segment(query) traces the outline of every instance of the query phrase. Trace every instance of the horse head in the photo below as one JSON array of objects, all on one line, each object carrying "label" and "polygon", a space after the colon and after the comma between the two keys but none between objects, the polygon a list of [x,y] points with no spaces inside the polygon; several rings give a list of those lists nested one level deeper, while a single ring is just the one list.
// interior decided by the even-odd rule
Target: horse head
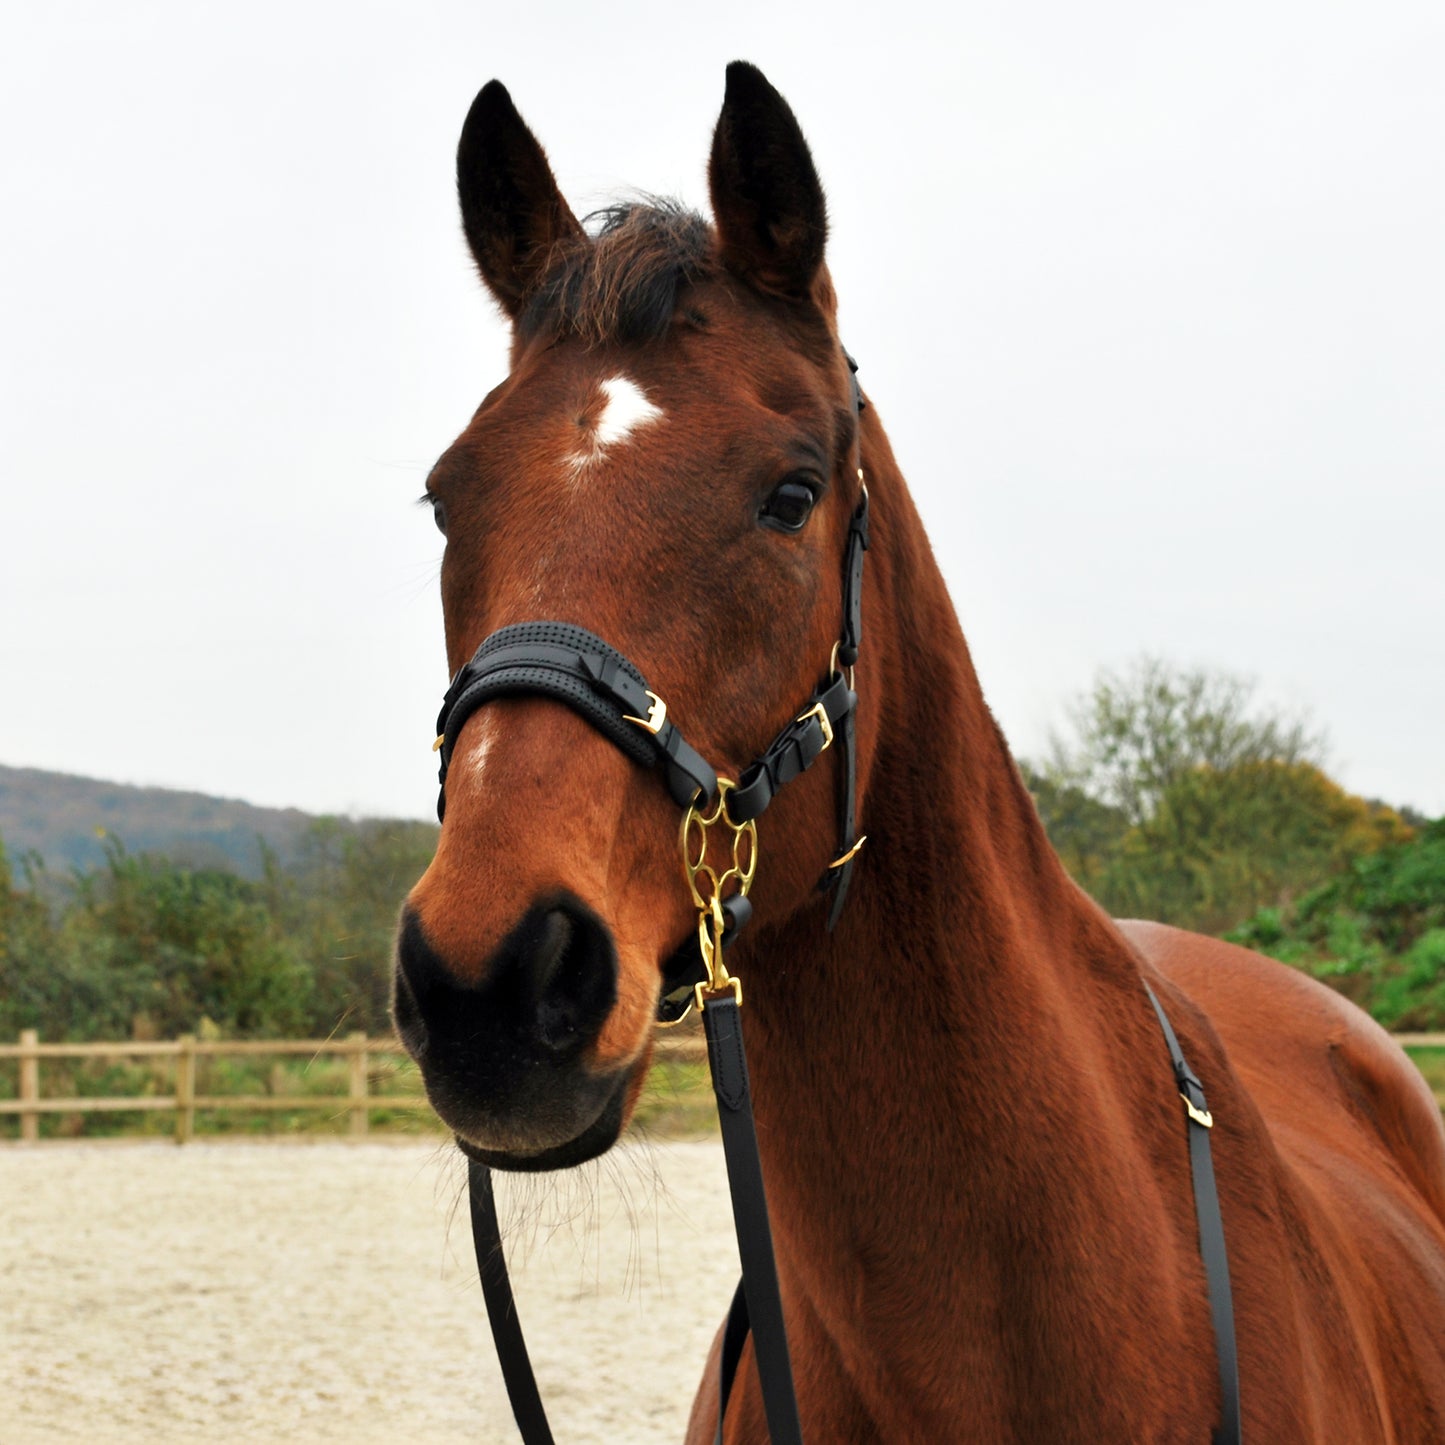
[{"label": "horse head", "polygon": [[[541,147],[497,81],[476,96],[458,146],[458,182],[464,230],[481,278],[512,324],[511,368],[430,473],[426,491],[446,540],[441,579],[449,666],[457,674],[483,641],[514,625],[543,620],[588,631],[633,662],[673,723],[718,773],[735,779],[838,663],[845,549],[862,493],[857,409],[824,258],[824,194],[795,116],[758,70],[732,64],[708,167],[714,224],[667,202],[615,207],[584,228],[563,199]],[[562,701],[527,694],[491,698],[449,739],[440,845],[403,909],[395,976],[395,1019],[438,1111],[470,1154],[502,1167],[536,1169],[574,1164],[608,1149],[625,1125],[644,1079],[663,980],[697,952],[698,916],[679,862],[679,808],[664,782]],[[815,889],[837,843],[837,766],[826,759],[769,811],[756,890],[757,930],[825,906]]]}]

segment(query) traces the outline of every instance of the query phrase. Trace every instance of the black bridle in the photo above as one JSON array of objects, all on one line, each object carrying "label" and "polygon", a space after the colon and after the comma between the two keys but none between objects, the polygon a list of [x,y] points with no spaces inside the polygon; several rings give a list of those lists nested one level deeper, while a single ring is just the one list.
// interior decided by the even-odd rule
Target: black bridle
[{"label": "black bridle", "polygon": [[[869,521],[869,498],[861,463],[861,413],[865,406],[852,357],[847,355],[855,423],[854,462],[862,493],[850,520],[843,561],[843,626],[822,680],[802,708],[733,783],[723,779],[685,738],[638,666],[595,633],[568,623],[536,621],[510,625],[488,636],[451,681],[438,720],[435,747],[440,755],[438,818],[445,817],[445,779],[462,727],[476,710],[494,697],[541,694],[569,705],[636,763],[660,768],[673,801],[688,810],[683,837],[695,825],[702,841],[696,867],[684,856],[694,900],[699,906],[699,955],[680,974],[667,976],[657,1016],[661,1024],[679,1022],[695,1001],[702,1015],[730,1185],[742,1272],[723,1334],[716,1442],[720,1445],[730,1390],[745,1342],[751,1334],[771,1445],[801,1445],[802,1440],[754,1123],[740,1015],[741,983],[722,964],[723,951],[752,916],[747,891],[756,861],[754,823],[779,790],[836,744],[842,757],[838,795],[838,847],[818,886],[833,895],[827,925],[831,931],[841,914],[863,837],[856,832],[855,666],[861,642],[861,594]],[[1228,1265],[1209,1143],[1213,1123],[1200,1082],[1188,1065],[1161,1004],[1144,984],[1165,1037],[1178,1091],[1185,1103],[1197,1221],[1209,1296],[1222,1398],[1222,1420],[1214,1445],[1238,1445],[1241,1438],[1237,1363]],[[470,1213],[479,1274],[504,1380],[524,1445],[554,1445],[510,1291],[489,1166],[469,1157]],[[749,860],[720,875],[703,866],[708,828],[721,822],[737,837],[751,832]],[[700,892],[700,875],[710,875],[710,891]]]},{"label": "black bridle", "polygon": [[[445,783],[455,746],[466,721],[485,703],[500,696],[544,694],[568,705],[639,765],[660,767],[672,799],[684,809],[718,801],[718,773],[684,737],[663,700],[649,688],[643,672],[625,655],[590,630],[562,622],[530,621],[505,627],[487,637],[451,681],[438,717],[435,747],[440,757],[438,819],[445,817]],[[856,753],[852,672],[860,652],[862,584],[869,525],[869,498],[861,467],[861,412],[867,406],[856,378],[857,364],[847,353],[855,426],[853,448],[861,495],[850,519],[844,551],[842,627],[824,677],[803,706],[727,790],[722,805],[735,828],[758,819],[780,788],[797,777],[837,742],[843,758],[838,799],[838,846],[818,888],[833,895],[828,922],[831,931],[841,914],[861,840],[856,831]],[[677,989],[664,1000],[663,1021],[668,1022],[668,1000],[681,994]],[[739,929],[747,919],[732,915],[730,927]]]}]

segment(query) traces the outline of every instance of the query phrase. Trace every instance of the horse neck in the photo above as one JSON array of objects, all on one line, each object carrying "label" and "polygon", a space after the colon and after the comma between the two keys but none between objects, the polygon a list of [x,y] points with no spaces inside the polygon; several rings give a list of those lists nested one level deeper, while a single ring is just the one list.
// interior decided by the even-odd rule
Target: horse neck
[{"label": "horse neck", "polygon": [[[869,839],[856,866],[852,893],[837,933],[826,938],[812,909],[794,919],[770,941],[769,952],[789,950],[792,957],[817,956],[831,979],[847,977],[850,991],[871,1000],[871,1015],[859,1025],[871,1036],[894,1019],[915,1037],[921,1015],[947,1016],[950,1035],[965,1027],[991,1031],[1010,1007],[1044,1008],[1051,993],[1067,989],[1071,1012],[1079,1007],[1078,990],[1104,982],[1142,999],[1136,958],[1113,926],[1070,879],[1048,841],[1028,790],[983,696],[947,590],[910,497],[883,441],[873,467],[873,535],[864,587],[866,624],[858,673],[861,780],[860,829]],[[791,1014],[804,994],[815,1008],[818,982],[806,968],[789,968],[760,1001],[765,1012]],[[950,1069],[957,1064],[951,1044],[945,1051]],[[770,1016],[768,1031],[786,1024]]]},{"label": "horse neck", "polygon": [[1001,1229],[1018,1228],[1039,1260],[1068,1259],[1076,1283],[1094,1266],[1073,1267],[1074,1252],[1088,1246],[1094,1216],[1116,1231],[1144,1222],[1119,1203],[1120,1181],[1142,1183],[1149,1142],[1125,1137],[1113,1158],[1097,1132],[1085,1151],[1059,1144],[1083,1117],[1161,1116],[1141,1103],[1169,1080],[1162,1042],[1151,1028],[1137,960],[1107,918],[1070,880],[1050,847],[1023,781],[985,704],[941,576],[900,478],[886,472],[874,482],[874,532],[865,587],[871,594],[858,678],[865,771],[859,827],[868,834],[840,926],[828,937],[816,907],[769,936],[761,933],[745,1012],[764,1165],[786,1272],[838,1328],[867,1309],[860,1294],[827,1299],[837,1279],[858,1280],[860,1260],[877,1262],[886,1297],[914,1302],[888,1328],[916,1329],[918,1302],[940,1288],[972,1294],[980,1310],[972,1336],[956,1308],[951,1318],[980,1361],[998,1347],[998,1296],[981,1284],[1012,1268],[997,1245]]}]

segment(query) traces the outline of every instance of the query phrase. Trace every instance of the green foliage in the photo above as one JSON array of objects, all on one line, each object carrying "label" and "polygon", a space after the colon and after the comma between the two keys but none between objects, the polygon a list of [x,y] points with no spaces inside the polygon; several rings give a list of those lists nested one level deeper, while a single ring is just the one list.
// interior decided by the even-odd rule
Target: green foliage
[{"label": "green foliage", "polygon": [[0,844],[0,1037],[34,1026],[50,1039],[170,1037],[211,1026],[237,1038],[325,1035],[343,1027],[382,1032],[388,1027],[390,956],[399,901],[429,863],[437,831],[429,825],[386,821],[352,823],[322,818],[308,828],[294,866],[283,868],[274,852],[262,847],[263,876],[256,882],[227,871],[186,867],[159,856],[130,854],[115,838],[106,839],[102,866],[56,880],[32,857],[23,860],[25,886],[19,887]]},{"label": "green foliage", "polygon": [[1174,667],[1147,655],[1122,672],[1100,671],[1089,693],[1075,700],[1067,710],[1077,739],[1072,746],[1055,735],[1047,774],[1118,810],[1128,824],[1138,825],[1153,816],[1170,790],[1197,770],[1220,774],[1260,762],[1321,762],[1322,743],[1302,721],[1256,707],[1253,683],[1232,674]]},{"label": "green foliage", "polygon": [[[287,867],[263,842],[260,880],[128,852],[116,838],[106,839],[101,864],[63,879],[48,874],[37,854],[20,859],[18,880],[0,841],[0,1040],[35,1027],[46,1041],[199,1036],[268,1037],[324,1036],[359,1028],[373,1034],[387,1031],[392,940],[400,901],[431,860],[438,830],[420,822],[317,820],[310,825]],[[348,1092],[348,1064],[340,1059],[202,1056],[195,1061],[198,1095],[338,1096]],[[44,1060],[43,1090],[47,1097],[175,1097],[174,1058]],[[663,1058],[648,1080],[635,1117],[639,1129],[671,1135],[711,1131],[717,1123],[706,1065]],[[333,1104],[281,1110],[198,1110],[197,1133],[345,1132],[348,1113]],[[419,1097],[421,1080],[410,1059],[373,1062],[371,1128],[404,1133],[432,1132],[441,1127],[430,1112],[386,1101]],[[116,1134],[170,1135],[176,1118],[169,1110],[41,1115],[45,1137]],[[16,1095],[17,1071],[0,1067],[0,1098]],[[0,1137],[15,1137],[19,1125],[0,1118]]]},{"label": "green foliage", "polygon": [[1037,769],[1026,762],[1020,768],[1050,839],[1069,873],[1090,893],[1099,894],[1111,862],[1130,826],[1122,809],[1099,800],[1078,784],[1062,776]]},{"label": "green foliage", "polygon": [[1445,1028],[1445,818],[1428,824],[1418,836],[1349,860],[1335,875],[1288,907],[1261,910],[1226,936],[1302,968],[1347,993],[1389,1028],[1434,1030]]},{"label": "green foliage", "polygon": [[1252,685],[1231,675],[1173,668],[1147,657],[1123,673],[1101,673],[1091,690],[1068,709],[1076,732],[1072,744],[1055,739],[1049,764],[1024,770],[1050,838],[1071,874],[1110,911],[1213,932],[1229,927],[1262,907],[1281,904],[1321,882],[1348,860],[1411,834],[1395,812],[1348,795],[1326,776],[1315,761],[1320,745],[1303,723],[1254,706]]},{"label": "green foliage", "polygon": [[1250,684],[1227,675],[1175,669],[1147,657],[1122,673],[1104,673],[1069,710],[1075,735],[1069,744],[1055,738],[1048,765],[1023,768],[1045,828],[1069,872],[1114,915],[1150,918],[1225,936],[1310,972],[1397,1029],[1445,1029],[1445,823],[1349,795],[1324,774],[1318,762],[1319,744],[1302,722],[1256,708]]},{"label": "green foliage", "polygon": [[1344,791],[1311,763],[1267,760],[1241,763],[1221,772],[1203,766],[1180,776],[1165,789],[1150,814],[1123,835],[1104,869],[1098,896],[1117,913],[1153,917],[1210,932],[1223,930],[1263,906],[1281,904],[1307,890],[1355,858],[1406,832],[1392,813],[1381,812]]}]

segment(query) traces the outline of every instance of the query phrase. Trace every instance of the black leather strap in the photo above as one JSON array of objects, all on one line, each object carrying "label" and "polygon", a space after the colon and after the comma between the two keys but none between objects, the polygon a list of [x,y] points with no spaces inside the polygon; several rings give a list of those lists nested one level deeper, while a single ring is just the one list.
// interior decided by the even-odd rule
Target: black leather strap
[{"label": "black leather strap", "polygon": [[457,738],[472,713],[493,697],[544,693],[569,705],[637,763],[663,766],[672,797],[682,806],[715,796],[718,782],[713,768],[688,744],[670,718],[663,718],[654,731],[634,720],[656,715],[654,700],[640,671],[622,654],[591,631],[568,624],[535,620],[503,628],[487,638],[449,685],[437,723],[440,745],[438,818],[445,816],[445,780]]},{"label": "black leather strap", "polygon": [[[743,1277],[736,1292],[724,1336],[718,1434],[744,1343],[752,1332],[771,1445],[803,1445],[750,1097],[750,1084],[738,1005],[729,994],[708,1000],[703,1015],[712,1078],[718,1108]],[[468,1176],[471,1222],[476,1259],[493,1338],[523,1445],[554,1445],[517,1315],[501,1240],[490,1170],[484,1163],[468,1159]]]},{"label": "black leather strap", "polygon": [[1144,984],[1165,1037],[1178,1089],[1189,1105],[1186,1115],[1197,1222],[1210,1303],[1222,1400],[1221,1426],[1213,1433],[1214,1445],[1241,1445],[1241,1425],[1237,1354],[1229,1268],[1210,1142],[1212,1123],[1201,1082],[1187,1063],[1172,1026],[1152,988]]},{"label": "black leather strap", "polygon": [[752,1325],[754,1348],[771,1445],[801,1445],[802,1436],[795,1395],[760,1161],[758,1154],[739,1007],[732,997],[725,995],[708,998],[702,1014],[728,1172],[748,1319]]},{"label": "black leather strap", "polygon": [[839,787],[839,851],[820,881],[820,889],[833,892],[826,926],[830,932],[836,927],[846,902],[856,855],[856,738],[855,715],[851,710],[841,721],[836,740],[842,749],[843,762]]},{"label": "black leather strap", "polygon": [[[848,896],[858,840],[856,817],[856,729],[854,712],[850,711],[842,720],[837,730],[843,758],[839,788],[839,851],[818,885],[824,891],[833,891],[827,925],[830,932],[836,927]],[[851,668],[860,652],[862,627],[861,604],[864,555],[868,547],[869,497],[865,486],[851,520],[844,564],[844,630],[837,653],[839,664]]]},{"label": "black leather strap", "polygon": [[512,1408],[524,1445],[554,1445],[518,1319],[502,1246],[489,1166],[469,1158],[468,1163],[469,1204],[476,1259],[493,1338]]},{"label": "black leather strap", "polygon": [[723,1431],[727,1408],[743,1348],[750,1334],[750,1327],[744,1281],[740,1278],[729,1308],[724,1330],[720,1360],[719,1403],[715,1445],[722,1445]]},{"label": "black leather strap", "polygon": [[860,651],[862,630],[861,607],[864,555],[868,547],[869,513],[869,499],[866,488],[851,520],[844,561],[844,626],[839,645],[838,662],[846,668],[856,663]]},{"label": "black leather strap", "polygon": [[755,819],[768,807],[776,791],[808,769],[832,743],[844,718],[856,708],[857,698],[840,671],[815,691],[805,710],[786,725],[763,752],[743,773],[727,798],[728,815],[736,824]]}]

